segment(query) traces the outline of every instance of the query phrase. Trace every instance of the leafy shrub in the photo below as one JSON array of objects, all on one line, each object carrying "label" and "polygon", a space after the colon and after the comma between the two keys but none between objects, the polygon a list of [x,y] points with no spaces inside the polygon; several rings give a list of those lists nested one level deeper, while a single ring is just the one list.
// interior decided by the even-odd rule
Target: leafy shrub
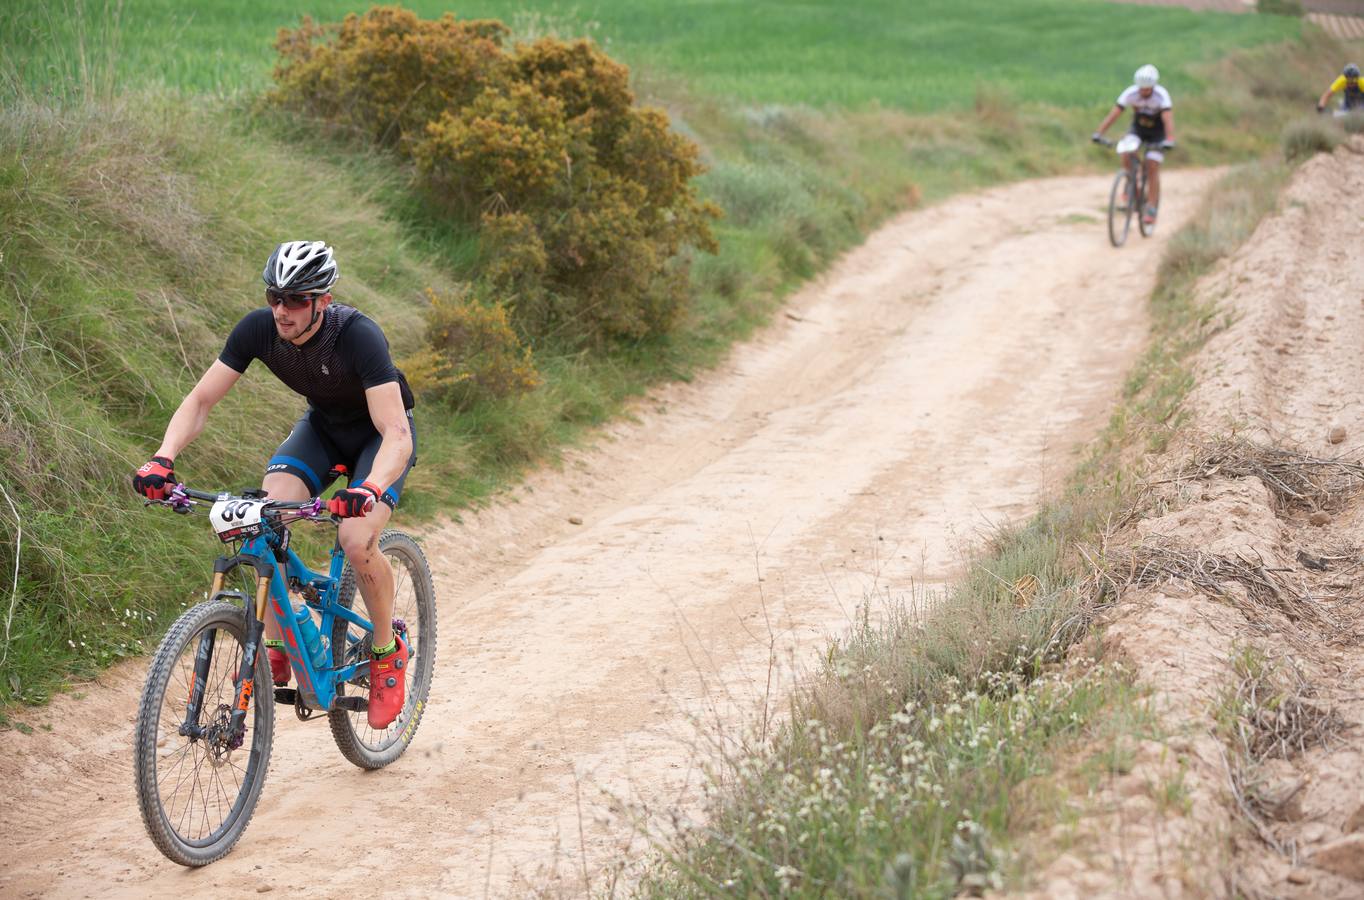
[{"label": "leafy shrub", "polygon": [[716,250],[710,226],[720,209],[699,199],[692,180],[702,172],[696,144],[672,131],[664,111],[635,107],[627,70],[588,41],[545,38],[504,51],[507,28],[496,22],[459,22],[449,15],[430,23],[396,7],[378,7],[333,27],[312,24],[280,33],[275,101],[356,131],[411,158],[421,182],[437,205],[462,224],[483,226],[479,293],[503,298],[522,333],[593,345],[666,333],[684,316],[688,297],[688,247]]},{"label": "leafy shrub", "polygon": [[445,201],[463,209],[476,208],[482,200],[493,200],[502,208],[523,209],[556,190],[556,182],[568,179],[571,169],[570,145],[575,132],[565,119],[563,105],[554,98],[542,95],[526,84],[511,84],[504,88],[490,87],[458,113],[444,112],[438,121],[428,124],[426,138],[413,148],[418,168],[432,188]]},{"label": "leafy shrub", "polygon": [[484,304],[472,296],[444,296],[428,289],[427,294],[431,304],[428,322],[428,346],[402,360],[400,364],[414,391],[448,401],[457,409],[465,409],[480,400],[505,397],[527,392],[539,386],[541,379],[534,365],[531,350],[522,344],[508,320],[506,307],[499,303]]},{"label": "leafy shrub", "polygon": [[280,56],[274,74],[278,86],[273,96],[276,102],[352,130],[384,145],[397,145],[406,138],[423,136],[426,125],[448,109],[466,106],[489,84],[504,81],[507,62],[501,46],[509,30],[499,22],[487,20],[458,21],[450,12],[435,20],[422,20],[409,11],[394,6],[373,8],[361,17],[351,13],[338,25],[318,25],[306,16],[298,30],[280,29],[275,46]]},{"label": "leafy shrub", "polygon": [[528,306],[534,305],[543,293],[541,284],[548,269],[548,258],[545,246],[533,220],[526,214],[509,212],[501,214],[485,214],[482,221],[483,252],[486,259],[483,278],[501,295],[515,295]]}]

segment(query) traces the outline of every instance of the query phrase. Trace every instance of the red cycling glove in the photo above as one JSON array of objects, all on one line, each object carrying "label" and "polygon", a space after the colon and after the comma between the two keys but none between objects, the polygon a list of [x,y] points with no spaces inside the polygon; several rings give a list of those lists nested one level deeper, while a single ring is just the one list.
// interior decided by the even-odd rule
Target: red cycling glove
[{"label": "red cycling glove", "polygon": [[343,518],[364,516],[372,509],[382,493],[378,487],[368,480],[361,484],[338,491],[326,504],[329,512]]},{"label": "red cycling glove", "polygon": [[161,500],[167,496],[171,488],[177,481],[173,468],[173,459],[161,456],[155,456],[138,469],[133,478],[133,487],[136,492],[152,500]]}]

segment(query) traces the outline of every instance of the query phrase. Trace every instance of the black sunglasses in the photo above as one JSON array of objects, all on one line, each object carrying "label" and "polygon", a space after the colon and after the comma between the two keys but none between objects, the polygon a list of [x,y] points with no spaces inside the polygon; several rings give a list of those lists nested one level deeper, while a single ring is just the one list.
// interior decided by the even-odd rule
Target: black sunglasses
[{"label": "black sunglasses", "polygon": [[305,293],[296,293],[280,291],[274,288],[266,288],[266,297],[268,304],[273,308],[283,303],[287,310],[294,311],[306,308],[320,295]]}]

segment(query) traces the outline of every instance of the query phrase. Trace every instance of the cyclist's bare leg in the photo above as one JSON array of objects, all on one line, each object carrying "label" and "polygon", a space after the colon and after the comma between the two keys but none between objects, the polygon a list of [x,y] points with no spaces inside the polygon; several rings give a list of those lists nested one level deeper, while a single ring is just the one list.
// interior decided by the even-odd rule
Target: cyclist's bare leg
[{"label": "cyclist's bare leg", "polygon": [[1147,179],[1147,205],[1158,208],[1160,197],[1160,162],[1147,159],[1146,163]]},{"label": "cyclist's bare leg", "polygon": [[[266,475],[262,483],[262,488],[270,499],[285,501],[307,501],[313,496],[306,483],[295,475],[285,472],[273,472]],[[281,640],[283,636],[281,629],[274,615],[266,615],[265,620],[265,636],[267,640]]]},{"label": "cyclist's bare leg", "polygon": [[391,517],[392,511],[385,503],[378,502],[366,516],[342,520],[338,533],[340,544],[355,572],[357,583],[373,624],[373,642],[376,647],[387,647],[393,641],[392,620],[394,604],[394,583],[391,567],[378,548],[379,537]]}]

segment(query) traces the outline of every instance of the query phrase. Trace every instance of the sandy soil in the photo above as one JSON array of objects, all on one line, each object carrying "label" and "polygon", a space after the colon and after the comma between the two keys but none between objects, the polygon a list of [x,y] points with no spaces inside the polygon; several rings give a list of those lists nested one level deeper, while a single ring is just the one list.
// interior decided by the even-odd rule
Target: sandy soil
[{"label": "sandy soil", "polygon": [[[1037,897],[1364,897],[1364,625],[1364,505],[1358,480],[1326,499],[1303,504],[1274,497],[1260,478],[1217,475],[1168,481],[1210,442],[1233,433],[1249,441],[1317,457],[1359,462],[1364,444],[1364,258],[1341,239],[1364,222],[1364,138],[1351,143],[1308,162],[1297,172],[1278,213],[1265,221],[1246,245],[1198,287],[1204,298],[1218,303],[1232,322],[1198,355],[1197,385],[1185,405],[1194,417],[1193,440],[1170,453],[1163,482],[1152,492],[1147,515],[1113,543],[1130,547],[1158,545],[1259,566],[1280,592],[1270,601],[1230,582],[1217,597],[1181,578],[1128,592],[1108,619],[1104,640],[1110,654],[1127,662],[1147,686],[1168,737],[1139,743],[1131,770],[1115,774],[1096,794],[1078,799],[1079,822],[1053,829],[1050,844],[1065,851],[1038,875]],[[1231,659],[1251,649],[1261,652],[1282,673],[1296,672],[1300,685],[1287,695],[1337,719],[1329,737],[1240,769],[1239,789],[1231,789],[1234,760],[1214,730],[1214,715],[1235,682]],[[1292,731],[1282,711],[1266,733]]]},{"label": "sandy soil", "polygon": [[[758,722],[778,707],[795,668],[809,661],[870,591],[944,579],[984,528],[1025,515],[1074,461],[1074,447],[1096,431],[1145,334],[1144,307],[1162,243],[1187,217],[1211,174],[1172,172],[1158,236],[1111,249],[1101,220],[1106,178],[1061,178],[992,190],[898,217],[791,302],[776,323],[711,374],[655,391],[559,469],[539,472],[488,508],[423,535],[440,598],[441,644],[431,704],[409,754],[385,771],[365,775],[340,760],[324,724],[298,722],[281,709],[272,769],[256,816],[234,853],[206,870],[186,871],[161,859],[144,834],[132,792],[130,734],[145,663],[135,662],[29,716],[34,734],[0,733],[0,895],[164,897],[202,890],[235,897],[275,888],[338,896],[376,891],[471,896],[524,894],[530,886],[569,893],[609,883],[605,866],[643,843],[631,821],[695,803],[700,775],[696,751],[707,722]],[[371,835],[377,809],[388,821]]]}]

